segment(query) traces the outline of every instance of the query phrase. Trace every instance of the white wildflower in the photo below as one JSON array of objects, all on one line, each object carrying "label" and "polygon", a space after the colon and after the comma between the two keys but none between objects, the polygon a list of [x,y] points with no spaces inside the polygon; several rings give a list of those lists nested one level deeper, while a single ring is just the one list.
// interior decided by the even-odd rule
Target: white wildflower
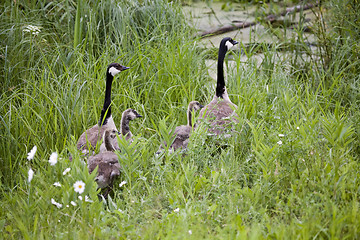
[{"label": "white wildflower", "polygon": [[55,182],[53,185],[57,187],[61,187],[61,184],[59,182]]},{"label": "white wildflower", "polygon": [[30,183],[33,177],[34,173],[34,171],[30,168],[28,172],[28,182]]},{"label": "white wildflower", "polygon": [[50,156],[49,161],[50,165],[53,166],[57,163],[57,160],[58,156],[57,152],[53,152]]},{"label": "white wildflower", "polygon": [[178,208],[174,209],[174,213],[175,211],[176,213],[180,211],[179,210],[181,209]]},{"label": "white wildflower", "polygon": [[279,137],[284,137],[286,135],[282,134],[278,134]]},{"label": "white wildflower", "polygon": [[37,146],[35,145],[28,154],[27,158],[29,161],[33,159],[35,154],[37,150]]},{"label": "white wildflower", "polygon": [[76,181],[73,186],[76,193],[77,191],[80,195],[81,194],[84,192],[85,188],[85,183],[82,181]]},{"label": "white wildflower", "polygon": [[298,130],[301,128],[297,127],[295,128]]},{"label": "white wildflower", "polygon": [[70,205],[77,206],[77,204],[73,201],[69,202],[72,204]]},{"label": "white wildflower", "polygon": [[71,169],[72,168],[67,168],[63,171],[63,175],[66,175]]},{"label": "white wildflower", "polygon": [[23,32],[27,32],[31,33],[35,35],[39,34],[41,31],[40,29],[41,27],[31,25],[27,25],[23,30]]},{"label": "white wildflower", "polygon": [[51,203],[57,207],[60,208],[62,207],[62,204],[58,203],[52,198],[51,199]]},{"label": "white wildflower", "polygon": [[78,196],[78,197],[82,202],[83,198],[82,196]]},{"label": "white wildflower", "polygon": [[277,142],[277,144],[282,145],[282,141],[281,140]]},{"label": "white wildflower", "polygon": [[190,230],[187,232],[191,235],[192,234],[192,230]]},{"label": "white wildflower", "polygon": [[93,201],[87,196],[85,196],[85,202],[89,202],[92,203]]},{"label": "white wildflower", "polygon": [[119,187],[121,187],[127,183],[126,181],[122,181],[119,185]]}]

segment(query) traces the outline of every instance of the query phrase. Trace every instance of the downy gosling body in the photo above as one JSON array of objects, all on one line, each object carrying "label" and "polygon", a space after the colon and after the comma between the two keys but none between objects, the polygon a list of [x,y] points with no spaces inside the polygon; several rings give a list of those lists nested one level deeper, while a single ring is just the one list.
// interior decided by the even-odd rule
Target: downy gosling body
[{"label": "downy gosling body", "polygon": [[115,148],[112,144],[113,140],[117,138],[116,137],[118,131],[115,129],[108,129],[104,131],[103,138],[103,142],[106,147],[106,151],[100,153],[96,155],[88,157],[88,167],[89,173],[92,173],[98,165],[98,173],[95,179],[98,185],[98,187],[103,189],[107,187],[112,187],[113,182],[116,178],[116,177],[120,176],[120,166],[117,154],[114,152]]},{"label": "downy gosling body", "polygon": [[[173,151],[175,151],[180,148],[184,150],[187,149],[188,144],[191,133],[193,130],[195,124],[192,123],[192,114],[204,107],[205,106],[201,105],[198,101],[193,101],[189,103],[187,110],[187,125],[183,125],[179,126],[176,127],[174,132],[173,137],[175,137],[173,142],[170,147]],[[159,151],[156,153],[158,154],[163,150],[163,146],[160,146]],[[163,144],[166,146],[166,143]]]}]

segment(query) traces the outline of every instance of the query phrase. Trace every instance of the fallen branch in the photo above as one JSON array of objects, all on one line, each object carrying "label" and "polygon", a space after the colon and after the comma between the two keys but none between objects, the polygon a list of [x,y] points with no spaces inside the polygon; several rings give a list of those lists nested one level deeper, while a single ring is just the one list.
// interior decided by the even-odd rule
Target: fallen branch
[{"label": "fallen branch", "polygon": [[[247,28],[255,25],[259,22],[253,21],[255,22],[243,22],[235,23],[223,26],[214,30],[205,31],[198,34],[198,36],[203,37],[203,38],[208,37],[211,35],[217,35],[239,29]],[[286,10],[282,12],[278,15],[272,15],[274,14],[268,15],[265,19],[266,21],[270,23],[274,22],[277,18],[281,16],[285,16],[292,13],[301,11],[302,10],[307,10],[318,6],[320,2],[317,2],[313,4],[298,5],[293,7],[287,8],[286,9]]]},{"label": "fallen branch", "polygon": [[223,26],[214,30],[206,31],[199,34],[199,36],[203,37],[207,37],[211,35],[216,35],[221,34],[223,33],[232,31],[238,29],[246,28],[258,24],[255,22],[241,22],[239,23],[235,23]]}]

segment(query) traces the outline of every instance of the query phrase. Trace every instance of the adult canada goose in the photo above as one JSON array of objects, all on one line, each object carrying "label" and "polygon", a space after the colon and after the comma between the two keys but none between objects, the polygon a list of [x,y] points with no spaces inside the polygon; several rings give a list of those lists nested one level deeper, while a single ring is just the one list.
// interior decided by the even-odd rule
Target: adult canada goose
[{"label": "adult canada goose", "polygon": [[[194,126],[193,127],[192,119],[192,115],[195,111],[199,110],[205,106],[201,105],[198,101],[193,101],[189,103],[187,111],[187,125],[183,125],[179,126],[176,127],[173,136],[175,138],[171,146],[170,145],[170,149],[176,150],[180,148],[185,149],[186,149],[188,144],[189,138]],[[161,145],[160,148],[157,154],[159,154],[163,148]]]},{"label": "adult canada goose", "polygon": [[95,149],[97,143],[103,135],[104,131],[107,129],[116,129],[113,119],[111,115],[111,89],[114,76],[123,71],[124,71],[130,68],[121,65],[117,63],[113,63],[108,66],[106,73],[106,85],[104,105],[103,106],[98,124],[95,125],[91,128],[85,131],[80,137],[77,143],[77,148],[85,153],[91,149]]},{"label": "adult canada goose", "polygon": [[225,85],[224,72],[223,66],[224,60],[226,53],[230,48],[239,43],[229,37],[223,38],[220,44],[218,56],[217,77],[217,83],[215,96],[214,96],[212,101],[201,110],[199,114],[199,123],[205,119],[210,123],[210,128],[208,129],[210,133],[217,135],[223,134],[225,131],[227,126],[231,125],[234,122],[238,121],[232,117],[238,117],[238,116],[233,109],[238,107],[234,104],[233,104],[229,98]]},{"label": "adult canada goose", "polygon": [[[120,130],[120,138],[125,137],[126,140],[131,143],[132,141],[132,134],[129,127],[130,121],[131,121],[137,118],[142,117],[136,110],[132,109],[126,109],[122,114]],[[120,149],[118,145],[117,139],[115,136],[114,138],[110,138],[107,140],[111,141],[111,146],[115,149],[111,151]],[[107,151],[105,150],[109,151],[107,146],[106,145],[105,137],[100,147],[100,152]]]},{"label": "adult canada goose", "polygon": [[112,139],[116,139],[117,131],[116,129],[108,129],[104,131],[103,137],[103,141],[106,147],[106,151],[100,153],[96,155],[88,157],[88,167],[89,173],[92,173],[98,165],[98,174],[95,179],[99,187],[103,189],[109,186],[111,187],[113,182],[116,177],[120,176],[120,166],[117,154],[114,152],[115,148],[112,144]]}]

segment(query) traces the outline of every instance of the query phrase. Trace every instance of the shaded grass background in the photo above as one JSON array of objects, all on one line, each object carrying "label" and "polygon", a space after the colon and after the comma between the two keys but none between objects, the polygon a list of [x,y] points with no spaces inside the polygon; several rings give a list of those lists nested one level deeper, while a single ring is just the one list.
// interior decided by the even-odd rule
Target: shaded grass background
[{"label": "shaded grass background", "polygon": [[[1,7],[1,129],[0,152],[1,168],[1,233],[7,238],[39,238],[53,235],[59,238],[208,238],[212,235],[216,238],[358,238],[360,223],[357,217],[359,209],[359,165],[358,76],[357,41],[347,34],[356,32],[351,23],[357,12],[341,13],[342,23],[331,23],[342,28],[328,32],[320,26],[317,34],[328,49],[319,53],[319,58],[299,58],[305,53],[317,55],[306,50],[308,42],[301,38],[287,39],[293,42],[295,55],[282,57],[272,48],[263,47],[266,56],[259,67],[251,58],[257,51],[245,51],[250,59],[243,63],[238,54],[234,53],[235,68],[228,65],[227,84],[231,98],[238,106],[239,124],[236,129],[239,134],[227,140],[209,140],[201,129],[193,135],[187,156],[171,154],[158,158],[153,155],[173,124],[180,125],[186,122],[187,103],[194,99],[206,104],[211,100],[213,91],[204,60],[206,55],[192,38],[192,30],[187,26],[178,4],[161,1],[128,1],[115,1],[81,2],[80,25],[75,35],[74,30],[78,3],[71,1],[36,1],[3,3]],[[66,208],[65,204],[77,199],[71,188],[73,181],[81,178],[88,185],[93,181],[74,146],[77,138],[83,131],[97,122],[104,97],[106,66],[112,62],[118,62],[132,68],[115,78],[112,94],[114,120],[119,121],[123,110],[132,107],[144,116],[144,120],[132,122],[131,129],[138,138],[131,147],[121,142],[124,154],[118,155],[124,173],[115,185],[122,181],[128,182],[121,188],[117,188],[111,198],[100,202],[96,197],[96,189],[93,185],[86,190],[93,203],[78,202],[78,207]],[[58,151],[62,158],[54,169],[46,161],[52,151]],[[29,24],[40,26],[42,31],[37,35],[22,31]],[[35,144],[38,148],[35,160],[28,162],[25,156]],[[34,181],[28,185],[26,173],[30,165],[35,171]],[[64,208],[58,209],[49,202],[53,197],[64,202]],[[337,1],[327,1],[332,10],[342,11],[341,3]],[[67,167],[74,169],[69,179],[60,173]],[[57,189],[50,184],[60,180],[64,187]],[[79,36],[79,44],[74,48],[74,35]],[[73,162],[68,161],[69,152],[75,157]]]}]

